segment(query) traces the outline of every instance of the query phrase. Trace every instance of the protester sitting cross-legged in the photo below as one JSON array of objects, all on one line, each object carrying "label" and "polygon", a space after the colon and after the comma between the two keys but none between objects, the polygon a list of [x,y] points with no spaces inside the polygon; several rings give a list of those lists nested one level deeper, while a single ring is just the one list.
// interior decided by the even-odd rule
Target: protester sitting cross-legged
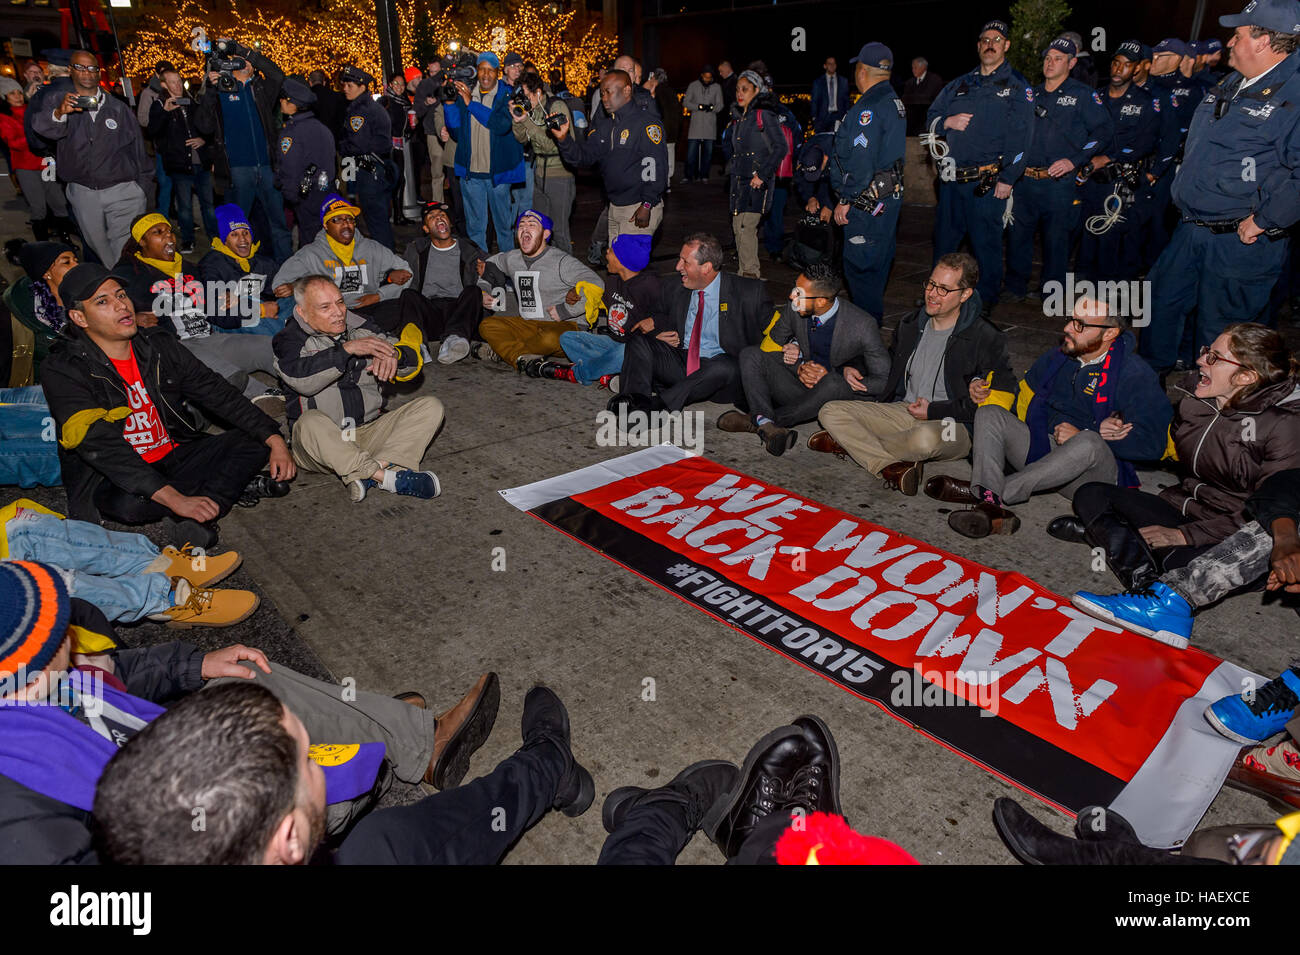
[{"label": "protester sitting cross-legged", "polygon": [[[337,766],[328,768],[320,812],[321,829],[336,839],[386,792],[393,779],[447,790],[457,786],[467,773],[472,754],[488,736],[496,715],[500,688],[495,674],[485,673],[455,706],[435,717],[417,692],[396,698],[316,680],[269,661],[261,651],[237,644],[207,653],[178,641],[141,649],[118,649],[112,628],[92,606],[69,596],[59,569],[34,562],[0,561],[0,836],[7,864],[93,863],[98,861],[90,840],[96,781],[117,750],[186,693],[198,697],[246,692],[267,700],[279,712],[290,705],[319,743],[331,744]],[[260,776],[255,761],[232,763],[234,792]],[[213,722],[206,729],[218,735],[256,731]],[[146,784],[156,797],[166,781],[150,779]],[[339,759],[359,743],[361,752]]]},{"label": "protester sitting cross-legged", "polygon": [[[320,767],[309,758],[309,745],[321,738],[297,699],[277,698],[257,685],[233,684],[191,695],[144,728],[111,760],[100,778],[95,798],[96,846],[100,860],[120,864],[345,864],[480,865],[498,863],[527,830],[553,809],[572,817],[586,812],[594,798],[594,780],[571,752],[569,715],[553,690],[537,685],[525,696],[521,729],[523,746],[485,776],[409,805],[377,809],[358,822],[332,854],[320,850],[325,824],[327,786]],[[194,833],[192,808],[213,792],[228,794],[207,808],[204,830]]]},{"label": "protester sitting cross-legged", "polygon": [[525,366],[525,373],[531,376],[561,379],[587,385],[598,382],[616,391],[618,374],[623,366],[626,340],[630,336],[653,333],[657,321],[662,322],[666,317],[665,285],[657,274],[648,270],[652,237],[637,233],[620,233],[605,252],[607,277],[604,291],[595,304],[588,298],[588,306],[595,305],[603,315],[595,314],[596,322],[588,331],[563,332],[560,337],[560,346],[573,365],[547,361],[534,361]]},{"label": "protester sitting cross-legged", "polygon": [[794,445],[798,435],[791,426],[813,420],[828,401],[880,397],[889,372],[890,358],[880,338],[878,321],[845,298],[838,297],[842,286],[831,264],[822,261],[808,266],[797,278],[789,298],[790,306],[784,309],[769,334],[773,343],[781,346],[781,351],[764,351],[761,346],[748,346],[740,356],[741,376],[750,413],[736,410],[722,414],[716,425],[723,431],[758,434],[767,451],[777,456]]},{"label": "protester sitting cross-legged", "polygon": [[1125,628],[1179,648],[1189,645],[1195,611],[1211,605],[1230,594],[1264,581],[1267,590],[1300,593],[1300,540],[1296,528],[1300,513],[1300,468],[1278,472],[1265,479],[1245,502],[1240,520],[1247,523],[1182,566],[1166,571],[1154,580],[1112,597],[1080,590],[1072,596],[1073,604],[1087,613],[1122,624]]},{"label": "protester sitting cross-legged", "polygon": [[739,359],[746,346],[758,344],[773,317],[773,307],[763,282],[720,271],[724,255],[718,238],[706,233],[694,233],[685,238],[676,267],[682,286],[666,293],[666,316],[656,323],[654,332],[628,338],[620,384],[622,391],[610,400],[610,411],[623,404],[634,410],[666,409],[673,412],[699,401],[735,402],[742,394]]},{"label": "protester sitting cross-legged", "polygon": [[[890,369],[877,401],[831,401],[822,407],[817,418],[824,429],[809,437],[808,448],[850,457],[869,472],[883,479],[885,486],[915,496],[922,481],[925,461],[963,459],[969,452],[976,407],[987,400],[1009,400],[1015,386],[1004,333],[981,315],[982,304],[976,288],[980,271],[973,255],[953,252],[940,258],[924,287],[924,305],[901,321],[890,344]],[[866,387],[864,381],[850,382],[858,393]]]},{"label": "protester sitting cross-legged", "polygon": [[121,260],[113,271],[120,277],[135,309],[137,322],[142,329],[157,326],[172,335],[201,362],[257,403],[268,402],[263,409],[276,414],[279,410],[279,392],[251,375],[252,371],[274,376],[273,360],[269,340],[264,336],[230,335],[209,320],[206,290],[177,251],[176,238],[169,222],[162,216],[151,212],[135,220]]},{"label": "protester sitting cross-legged", "polygon": [[531,209],[521,212],[515,228],[515,248],[492,255],[481,265],[479,282],[484,306],[492,311],[478,326],[483,342],[477,346],[476,356],[482,359],[498,359],[521,371],[530,360],[563,356],[559,337],[565,332],[580,330],[578,320],[584,317],[590,295],[603,291],[604,281],[578,259],[549,245],[552,224],[547,216]]},{"label": "protester sitting cross-legged", "polygon": [[[1020,519],[1004,505],[1026,501],[1035,492],[1055,490],[1070,499],[1083,484],[1099,482],[1137,486],[1135,462],[1155,461],[1163,454],[1172,409],[1153,371],[1136,352],[1134,336],[1124,327],[1124,319],[1102,302],[1081,297],[1064,327],[1061,345],[1038,358],[1020,384],[1015,413],[998,404],[985,404],[976,412],[973,433],[972,478],[969,483],[944,476],[927,483],[926,493],[940,500],[969,505],[948,515],[949,526],[967,538],[1016,532]],[[1008,463],[1014,473],[1005,475]]]},{"label": "protester sitting cross-legged", "polygon": [[216,209],[217,233],[212,239],[212,249],[198,263],[197,274],[204,287],[208,318],[211,324],[225,331],[272,336],[285,324],[278,316],[278,307],[270,284],[277,270],[274,260],[260,249],[262,243],[253,241],[252,227],[242,209],[233,204],[225,204]]},{"label": "protester sitting cross-legged", "polygon": [[[83,263],[66,274],[61,287],[69,310],[69,325],[41,368],[41,383],[55,421],[71,517],[98,523],[103,517],[130,525],[167,521],[173,543],[208,548],[217,542],[216,522],[236,503],[255,503],[259,497],[287,495],[296,468],[275,422],[160,328],[138,328],[129,297],[120,282],[101,266]],[[188,403],[231,427],[216,436],[202,431],[186,416]],[[269,462],[269,473],[259,473]]]},{"label": "protester sitting cross-legged", "polygon": [[485,253],[465,236],[456,234],[452,223],[450,206],[440,201],[425,203],[422,219],[423,236],[417,237],[406,248],[404,258],[414,272],[412,280],[399,296],[404,315],[421,326],[428,340],[442,339],[437,356],[439,363],[450,364],[465,358],[470,352],[470,341],[476,338],[483,311],[482,291],[478,285],[478,264],[486,259]]},{"label": "protester sitting cross-legged", "polygon": [[329,194],[320,210],[322,229],[309,244],[302,247],[282,265],[272,281],[274,294],[281,302],[281,317],[288,318],[288,312],[296,302],[293,298],[293,284],[301,278],[319,275],[329,276],[342,292],[348,309],[364,317],[386,332],[396,331],[408,323],[398,300],[403,289],[409,286],[411,278],[410,265],[382,243],[357,232],[355,219],[362,211],[336,194]]},{"label": "protester sitting cross-legged", "polygon": [[96,606],[109,620],[130,623],[149,618],[175,629],[230,626],[248,618],[257,608],[260,599],[249,591],[212,589],[239,567],[242,559],[234,550],[216,556],[172,547],[160,549],[142,534],[111,531],[92,523],[65,518],[35,502],[22,498],[0,509],[0,559],[30,561],[54,565],[62,572],[69,594]]},{"label": "protester sitting cross-legged", "polygon": [[33,374],[38,378],[40,364],[67,322],[67,310],[59,294],[59,285],[63,276],[79,262],[76,250],[70,245],[54,241],[24,243],[19,251],[18,258],[26,274],[4,291],[3,300],[14,317],[32,332],[34,337]]},{"label": "protester sitting cross-legged", "polygon": [[1300,369],[1278,332],[1255,324],[1230,325],[1211,345],[1203,349],[1188,385],[1193,389],[1177,406],[1168,436],[1183,479],[1156,494],[1100,482],[1081,486],[1072,500],[1075,515],[1056,518],[1047,529],[1055,537],[1104,549],[1108,565],[1127,590],[1140,590],[1161,572],[1183,566],[1242,526],[1245,500],[1270,475],[1300,466]]},{"label": "protester sitting cross-legged", "polygon": [[347,309],[338,286],[327,276],[309,276],[294,282],[295,307],[292,320],[273,340],[278,374],[285,386],[294,460],[306,470],[339,475],[355,503],[363,500],[370,488],[427,499],[440,495],[440,483],[434,472],[419,470],[421,459],[444,421],[444,405],[434,396],[420,395],[380,416],[385,403],[381,383],[414,379],[422,367],[420,332],[408,324],[399,340],[388,335],[374,323]]}]

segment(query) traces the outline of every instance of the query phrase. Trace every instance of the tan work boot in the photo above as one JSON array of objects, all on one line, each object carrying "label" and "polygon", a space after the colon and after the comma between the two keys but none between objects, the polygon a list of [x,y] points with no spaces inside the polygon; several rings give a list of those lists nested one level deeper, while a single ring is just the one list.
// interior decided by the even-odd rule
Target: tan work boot
[{"label": "tan work boot", "polygon": [[230,576],[242,563],[242,556],[233,550],[218,555],[196,554],[188,544],[180,550],[170,546],[164,548],[155,563],[167,562],[167,566],[159,571],[170,577],[183,577],[195,588],[211,587]]},{"label": "tan work boot", "polygon": [[[168,629],[189,629],[197,627],[228,627],[247,619],[255,612],[260,603],[260,598],[252,592],[240,590],[221,590],[190,588],[188,582],[181,578],[173,578],[174,588],[177,599],[176,605],[159,615],[152,615],[156,619],[166,619]],[[188,594],[184,594],[185,588],[189,588]]]},{"label": "tan work boot", "polygon": [[436,717],[433,753],[423,781],[440,790],[452,788],[460,784],[468,771],[471,755],[487,740],[494,724],[500,696],[498,675],[492,671],[482,675],[471,690],[452,708]]}]

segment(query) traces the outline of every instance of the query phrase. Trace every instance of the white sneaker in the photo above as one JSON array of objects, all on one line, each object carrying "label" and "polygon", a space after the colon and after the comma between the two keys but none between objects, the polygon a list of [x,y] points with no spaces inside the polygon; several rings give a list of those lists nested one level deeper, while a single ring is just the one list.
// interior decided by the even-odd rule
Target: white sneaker
[{"label": "white sneaker", "polygon": [[419,348],[419,352],[422,363],[428,364],[432,362],[433,360],[432,356],[426,344],[422,342]]},{"label": "white sneaker", "polygon": [[462,360],[470,354],[470,342],[463,337],[455,335],[448,335],[441,344],[437,358],[438,362],[444,364],[450,364]]}]

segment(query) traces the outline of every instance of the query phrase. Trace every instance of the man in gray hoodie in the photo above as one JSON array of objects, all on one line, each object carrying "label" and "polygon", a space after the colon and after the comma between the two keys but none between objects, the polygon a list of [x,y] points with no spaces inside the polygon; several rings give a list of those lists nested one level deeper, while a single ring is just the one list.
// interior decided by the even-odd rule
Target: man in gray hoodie
[{"label": "man in gray hoodie", "polygon": [[596,293],[579,287],[584,282],[599,292],[604,290],[604,280],[574,257],[549,245],[552,223],[546,215],[531,209],[522,212],[516,224],[515,248],[478,263],[484,306],[493,313],[482,320],[478,331],[483,340],[476,353],[478,358],[501,360],[521,370],[532,359],[563,355],[559,337],[565,332],[585,330],[588,303]]}]

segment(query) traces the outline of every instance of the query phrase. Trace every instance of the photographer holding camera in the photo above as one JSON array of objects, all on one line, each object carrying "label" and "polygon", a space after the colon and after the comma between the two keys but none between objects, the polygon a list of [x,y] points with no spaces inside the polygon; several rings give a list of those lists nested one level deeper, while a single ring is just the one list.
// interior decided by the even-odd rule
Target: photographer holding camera
[{"label": "photographer holding camera", "polygon": [[525,72],[521,78],[519,87],[509,101],[515,139],[521,143],[531,145],[534,182],[534,207],[553,221],[552,246],[572,255],[570,221],[576,193],[576,186],[573,172],[560,158],[558,145],[550,134],[550,129],[573,122],[572,112],[559,96],[547,96],[540,75]]},{"label": "photographer holding camera", "polygon": [[40,98],[40,110],[31,117],[34,132],[56,143],[56,162],[60,178],[67,183],[67,197],[86,242],[104,264],[116,263],[128,238],[132,220],[148,208],[146,188],[153,190],[154,162],[147,154],[138,120],[126,104],[109,95],[99,87],[100,68],[93,54],[77,50],[70,58],[73,88],[58,99],[49,96]]},{"label": "photographer holding camera", "polygon": [[319,211],[326,197],[335,187],[335,139],[329,128],[314,114],[318,101],[316,93],[302,82],[286,78],[280,93],[280,110],[287,119],[279,134],[278,147],[281,155],[275,178],[275,185],[293,212],[298,231],[298,242],[300,249],[310,244],[320,229]]},{"label": "photographer holding camera", "polygon": [[[276,137],[275,116],[279,93],[285,77],[279,67],[261,53],[226,37],[217,39],[207,63],[207,80],[193,121],[197,132],[214,145],[214,173],[223,192],[226,200],[247,211],[261,235],[270,235],[273,257],[281,263],[292,254],[292,239],[285,223],[282,198],[274,186],[274,170],[280,154],[270,148]],[[269,227],[261,230],[257,206]]]},{"label": "photographer holding camera", "polygon": [[391,251],[395,242],[390,219],[390,207],[398,172],[390,157],[393,149],[391,120],[388,111],[369,95],[368,86],[375,78],[356,66],[348,65],[341,72],[343,94],[348,101],[344,115],[343,135],[338,144],[339,153],[344,159],[346,180],[348,160],[353,161],[355,172],[355,195],[368,229],[370,237]]},{"label": "photographer holding camera", "polygon": [[211,150],[204,139],[194,131],[192,121],[193,106],[183,87],[181,78],[175,70],[168,69],[161,74],[161,93],[152,98],[146,134],[154,144],[160,167],[168,177],[177,199],[177,217],[181,234],[181,255],[188,255],[194,251],[195,227],[193,212],[193,197],[197,195],[205,229],[209,237],[216,236],[217,230],[211,174],[212,164]]},{"label": "photographer holding camera", "polygon": [[708,180],[719,114],[723,112],[724,101],[721,87],[715,83],[712,67],[707,65],[701,70],[700,77],[689,85],[684,96],[683,105],[690,119],[688,130],[688,146],[683,183]]},{"label": "photographer holding camera", "polygon": [[444,82],[441,58],[431,58],[427,66],[426,74],[416,87],[414,93],[414,107],[417,119],[426,136],[430,168],[430,201],[443,203],[445,196],[444,143],[450,138],[446,130],[442,93]]}]

